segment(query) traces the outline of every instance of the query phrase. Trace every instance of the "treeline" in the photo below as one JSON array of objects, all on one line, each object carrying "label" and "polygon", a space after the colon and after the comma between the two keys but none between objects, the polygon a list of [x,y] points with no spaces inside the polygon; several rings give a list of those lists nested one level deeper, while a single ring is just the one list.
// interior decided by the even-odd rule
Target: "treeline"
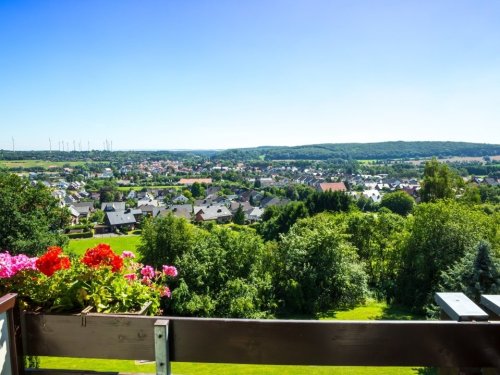
[{"label": "treeline", "polygon": [[[401,304],[421,313],[432,309],[432,295],[438,291],[465,291],[474,297],[481,293],[500,293],[500,211],[485,213],[482,206],[451,200],[440,200],[417,205],[410,216],[403,216],[384,210],[375,213],[363,212],[353,209],[336,212],[327,211],[298,219],[287,228],[286,222],[276,239],[267,240],[250,227],[209,225],[200,227],[171,216],[148,222],[144,225],[140,251],[145,262],[154,264],[171,263],[179,267],[180,275],[168,313],[180,315],[231,317],[271,317],[293,314],[313,314],[331,309],[356,306],[371,296]],[[296,216],[309,215],[295,203],[289,210],[299,212]]]},{"label": "treeline", "polygon": [[263,158],[267,160],[290,160],[294,159],[317,160],[323,160],[336,158],[345,159],[391,159],[458,156],[488,156],[500,154],[500,145],[459,142],[406,142],[401,141],[397,142],[361,143],[326,144],[297,146],[293,147],[263,147],[227,150],[216,154],[216,157],[221,159],[252,160]]},{"label": "treeline", "polygon": [[407,142],[400,141],[396,142],[321,144],[290,147],[278,146],[270,146],[251,148],[232,149],[223,151],[203,150],[170,151],[166,150],[150,151],[113,151],[101,150],[79,151],[18,151],[0,150],[0,160],[40,160],[63,161],[117,161],[115,162],[150,160],[193,160],[206,159],[234,161],[277,160],[350,160],[381,159],[379,160],[432,157],[471,156],[481,157],[485,156],[500,155],[500,145],[460,142]]}]

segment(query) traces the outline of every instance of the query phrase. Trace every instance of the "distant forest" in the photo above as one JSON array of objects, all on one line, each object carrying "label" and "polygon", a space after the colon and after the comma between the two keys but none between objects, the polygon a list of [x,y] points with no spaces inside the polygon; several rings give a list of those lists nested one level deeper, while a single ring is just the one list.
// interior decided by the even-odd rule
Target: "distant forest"
[{"label": "distant forest", "polygon": [[253,160],[257,159],[272,160],[315,160],[338,159],[354,159],[358,160],[373,159],[399,159],[410,158],[464,156],[488,156],[500,154],[500,145],[460,142],[408,142],[398,141],[396,142],[364,143],[350,143],[328,144],[309,145],[289,147],[262,147],[226,150],[216,154],[219,159],[232,159]]},{"label": "distant forest", "polygon": [[318,160],[341,159],[347,160],[386,159],[400,159],[434,157],[448,157],[452,156],[475,157],[500,155],[500,145],[490,144],[459,142],[435,142],[431,141],[413,142],[396,141],[398,142],[321,144],[289,147],[279,146],[266,146],[251,148],[230,149],[221,151],[211,150],[165,151],[106,151],[100,150],[63,152],[59,151],[18,151],[0,150],[0,160],[23,160],[36,159],[58,161],[90,160],[95,161],[135,161],[147,159],[154,160],[169,160],[204,159],[249,161],[253,160]]}]

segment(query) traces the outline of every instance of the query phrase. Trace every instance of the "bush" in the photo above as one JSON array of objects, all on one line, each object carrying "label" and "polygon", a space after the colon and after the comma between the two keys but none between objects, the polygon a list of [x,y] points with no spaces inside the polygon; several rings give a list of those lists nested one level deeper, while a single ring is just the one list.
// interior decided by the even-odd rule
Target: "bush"
[{"label": "bush", "polygon": [[72,233],[66,234],[67,237],[71,239],[79,239],[88,238],[92,238],[94,235],[92,231],[88,231],[90,232],[76,233]]}]

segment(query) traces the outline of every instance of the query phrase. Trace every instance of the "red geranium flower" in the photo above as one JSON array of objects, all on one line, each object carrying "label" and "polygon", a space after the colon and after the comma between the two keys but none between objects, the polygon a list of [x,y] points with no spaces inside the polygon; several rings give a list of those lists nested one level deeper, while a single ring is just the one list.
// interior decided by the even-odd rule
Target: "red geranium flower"
[{"label": "red geranium flower", "polygon": [[122,269],[123,263],[123,259],[119,256],[113,252],[109,245],[105,244],[98,244],[96,247],[87,249],[86,253],[82,259],[82,262],[86,265],[90,267],[97,268],[103,266],[110,266],[113,272],[116,272]]},{"label": "red geranium flower", "polygon": [[36,264],[37,269],[43,273],[48,276],[52,276],[55,272],[62,269],[66,269],[70,268],[70,262],[69,258],[62,255],[62,249],[56,246],[47,247],[49,248],[46,253],[41,256],[37,259]]}]

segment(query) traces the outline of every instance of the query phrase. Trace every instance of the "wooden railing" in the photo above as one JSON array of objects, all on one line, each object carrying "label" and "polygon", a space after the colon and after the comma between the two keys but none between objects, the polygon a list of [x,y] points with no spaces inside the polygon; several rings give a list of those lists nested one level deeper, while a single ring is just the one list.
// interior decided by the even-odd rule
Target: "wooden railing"
[{"label": "wooden railing", "polygon": [[[25,355],[92,358],[156,360],[158,374],[170,374],[170,361],[191,362],[298,365],[389,366],[427,366],[447,368],[493,368],[493,374],[500,370],[500,322],[484,320],[459,321],[340,321],[267,320],[211,319],[111,315],[105,314],[67,315],[56,315],[33,313],[24,313],[22,317],[23,350]],[[453,299],[441,293],[442,303],[460,316],[465,316]]]}]

